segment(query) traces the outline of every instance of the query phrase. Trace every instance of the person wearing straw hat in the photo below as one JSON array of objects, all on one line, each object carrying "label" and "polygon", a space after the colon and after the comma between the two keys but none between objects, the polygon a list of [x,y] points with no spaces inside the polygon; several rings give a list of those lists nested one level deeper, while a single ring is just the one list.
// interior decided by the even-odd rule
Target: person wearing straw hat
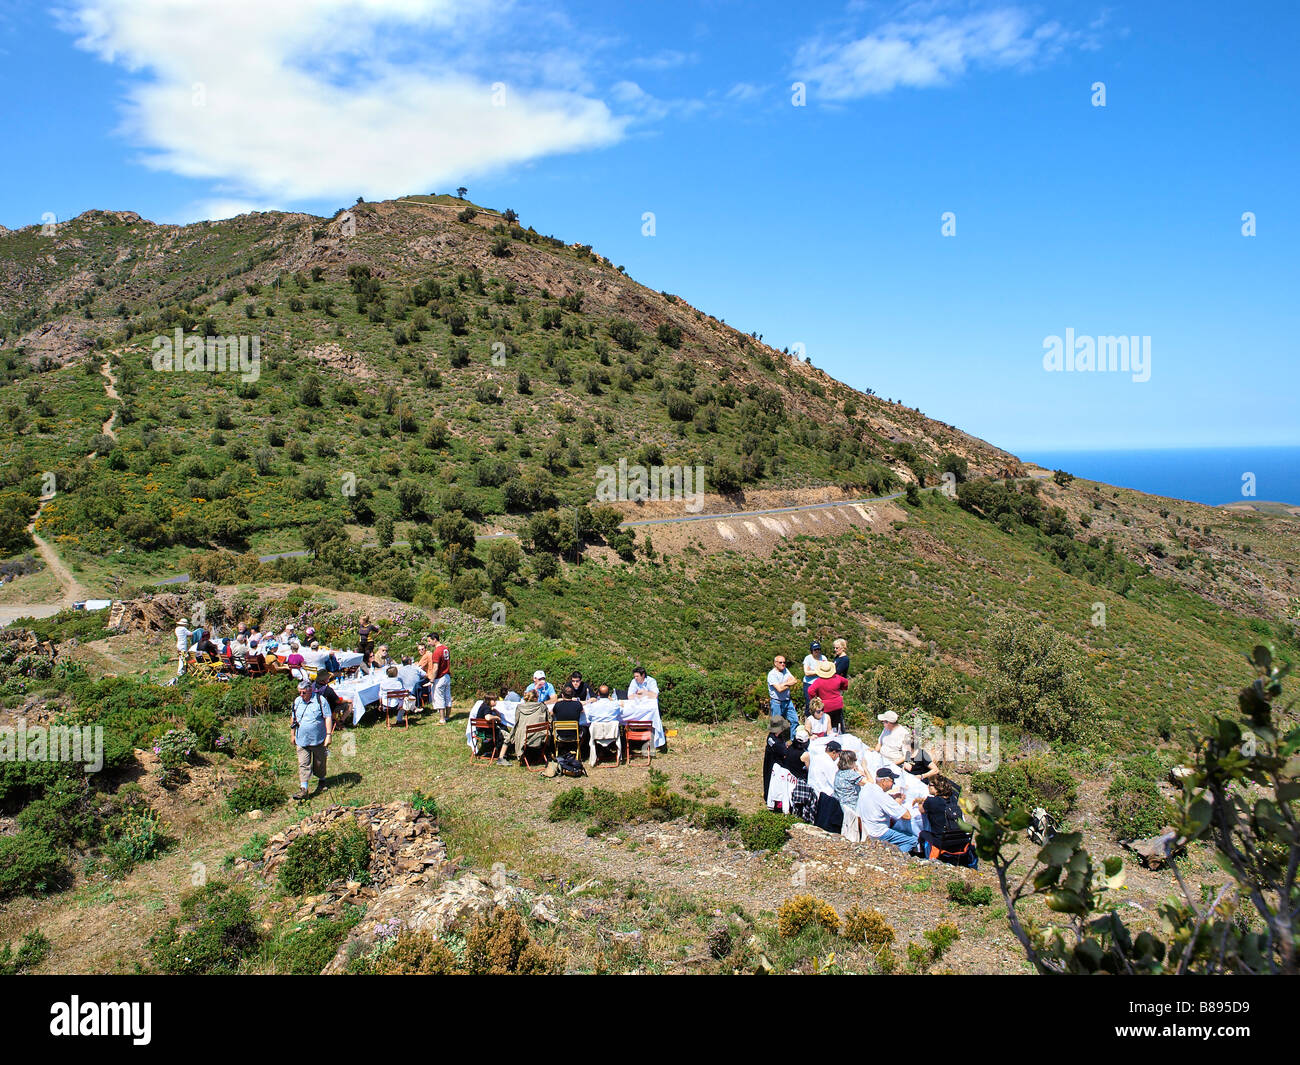
[{"label": "person wearing straw hat", "polygon": [[181,617],[177,622],[175,630],[176,644],[178,655],[178,661],[177,676],[182,675],[185,670],[189,646],[190,634],[187,618]]},{"label": "person wearing straw hat", "polygon": [[328,702],[319,694],[314,692],[312,682],[304,678],[298,685],[298,694],[292,707],[291,736],[297,751],[300,791],[292,797],[298,801],[308,799],[311,776],[315,775],[319,781],[317,795],[324,789],[328,749],[333,729],[333,719]]},{"label": "person wearing straw hat", "polygon": [[898,714],[891,709],[877,716],[877,720],[883,723],[881,735],[874,749],[880,754],[886,763],[897,765],[901,763],[910,751],[912,746],[912,736],[909,728],[899,723]]},{"label": "person wearing straw hat", "polygon": [[815,664],[815,677],[807,689],[808,700],[821,699],[826,716],[830,719],[831,728],[836,735],[843,731],[843,699],[842,692],[848,688],[848,679],[838,673],[833,661],[824,658]]}]

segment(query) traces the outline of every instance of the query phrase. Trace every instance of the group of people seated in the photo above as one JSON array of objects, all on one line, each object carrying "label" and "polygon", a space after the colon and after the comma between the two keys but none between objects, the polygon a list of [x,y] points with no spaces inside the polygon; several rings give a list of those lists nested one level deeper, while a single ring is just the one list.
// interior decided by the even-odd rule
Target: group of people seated
[{"label": "group of people seated", "polygon": [[[628,721],[657,721],[659,686],[643,667],[637,667],[626,689],[618,690],[607,684],[591,685],[578,669],[573,671],[558,690],[539,668],[522,694],[507,690],[482,696],[471,710],[466,739],[477,757],[493,756],[498,764],[507,765],[511,756],[524,763],[529,745],[562,735],[571,737],[575,758],[585,758],[594,765],[601,748],[613,748],[617,758],[621,753]],[[538,729],[539,724],[551,726],[550,730]]]},{"label": "group of people seated", "polygon": [[856,842],[870,838],[897,847],[903,854],[975,867],[977,862],[970,834],[961,828],[962,816],[958,801],[961,787],[940,772],[939,766],[892,710],[876,716],[882,727],[878,741],[870,747],[829,720],[824,708],[814,706],[806,719],[787,740],[788,720],[775,713],[770,720],[762,780],[768,806]]}]

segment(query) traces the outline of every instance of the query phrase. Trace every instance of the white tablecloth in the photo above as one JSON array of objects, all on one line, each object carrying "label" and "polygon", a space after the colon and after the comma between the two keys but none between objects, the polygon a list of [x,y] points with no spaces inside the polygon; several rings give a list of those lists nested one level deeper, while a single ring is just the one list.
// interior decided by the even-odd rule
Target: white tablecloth
[{"label": "white tablecloth", "polygon": [[359,677],[348,680],[333,681],[329,686],[342,698],[351,700],[353,726],[359,724],[363,717],[367,706],[378,701],[380,694],[379,678]]},{"label": "white tablecloth", "polygon": [[[657,700],[621,700],[617,719],[621,722],[650,720],[653,724],[654,744],[657,750],[667,743]],[[508,731],[513,725],[518,703],[499,700],[496,708],[503,721],[503,730]],[[472,720],[478,715],[479,704],[475,704],[469,716],[466,727],[466,742],[471,750],[475,749]],[[590,723],[585,707],[579,719],[580,725],[588,727]],[[612,715],[602,714],[598,720],[616,720]]]}]

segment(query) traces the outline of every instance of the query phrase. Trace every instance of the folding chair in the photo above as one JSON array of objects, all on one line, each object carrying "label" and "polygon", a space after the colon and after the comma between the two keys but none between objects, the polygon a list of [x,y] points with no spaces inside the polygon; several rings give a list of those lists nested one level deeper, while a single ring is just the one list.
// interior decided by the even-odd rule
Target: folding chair
[{"label": "folding chair", "polygon": [[605,762],[605,767],[617,767],[622,761],[621,725],[615,721],[594,721],[589,726],[589,751],[588,766],[594,769],[600,764],[598,751],[601,746],[613,746],[615,757],[613,763]]},{"label": "folding chair", "polygon": [[[520,764],[532,772],[539,772],[545,769],[547,764],[547,748],[551,741],[551,724],[544,721],[525,725],[525,731],[524,742],[519,755]],[[529,758],[529,753],[535,750],[540,755],[540,764],[534,767]],[[541,742],[533,743],[533,739],[538,736],[542,737]]]},{"label": "folding chair", "polygon": [[247,674],[250,678],[266,676],[267,670],[263,660],[258,658],[250,658],[247,664]]},{"label": "folding chair", "polygon": [[553,721],[552,728],[553,745],[558,756],[561,745],[572,745],[575,758],[580,756],[580,727],[578,721]]},{"label": "folding chair", "polygon": [[644,721],[631,721],[625,722],[623,727],[624,737],[624,754],[625,764],[630,764],[634,754],[634,744],[646,743],[644,753],[649,763],[653,764],[654,742],[653,722],[649,720]]},{"label": "folding chair", "polygon": [[381,694],[380,702],[385,712],[386,727],[391,729],[390,713],[391,709],[397,709],[402,719],[401,724],[403,728],[409,728],[409,721],[410,715],[404,712],[405,699],[411,696],[409,692],[403,689],[394,689]]},{"label": "folding chair", "polygon": [[[474,748],[471,752],[471,764],[482,762],[494,763],[500,755],[501,743],[497,727],[497,723],[485,717],[472,718],[472,725],[475,744]],[[486,742],[490,752],[487,756],[481,753]]]}]

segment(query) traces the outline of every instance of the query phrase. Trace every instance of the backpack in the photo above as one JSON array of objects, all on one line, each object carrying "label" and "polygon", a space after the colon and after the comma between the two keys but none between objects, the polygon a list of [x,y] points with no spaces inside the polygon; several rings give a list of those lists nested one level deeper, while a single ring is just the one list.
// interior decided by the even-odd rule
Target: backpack
[{"label": "backpack", "polygon": [[586,775],[585,769],[580,761],[573,754],[562,754],[557,760],[559,775],[570,777],[581,777]]},{"label": "backpack", "polygon": [[1052,818],[1041,805],[1033,810],[1027,832],[1029,839],[1040,846],[1044,846],[1052,840],[1056,834],[1057,825]]}]

